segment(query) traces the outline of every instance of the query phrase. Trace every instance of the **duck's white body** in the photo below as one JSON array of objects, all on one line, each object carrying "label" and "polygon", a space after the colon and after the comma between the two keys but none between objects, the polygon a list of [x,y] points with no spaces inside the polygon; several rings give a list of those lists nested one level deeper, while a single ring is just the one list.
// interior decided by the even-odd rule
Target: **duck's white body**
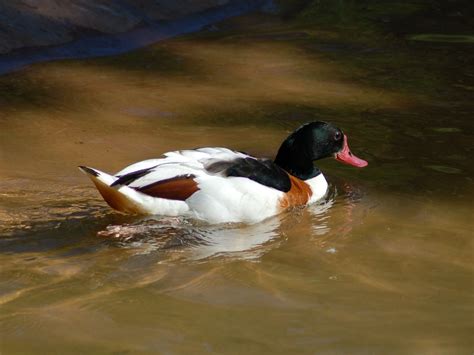
[{"label": "duck's white body", "polygon": [[[256,223],[281,212],[287,207],[312,203],[322,198],[326,194],[328,185],[322,173],[305,181],[289,175],[291,182],[291,190],[284,192],[246,177],[234,176],[227,176],[221,172],[208,169],[215,163],[223,163],[235,161],[239,159],[257,159],[246,154],[223,148],[202,148],[194,150],[184,150],[165,153],[163,158],[146,160],[130,165],[113,176],[95,169],[85,167],[81,168],[92,180],[110,206],[122,212],[174,216],[183,215],[213,223],[237,222]],[[123,176],[133,176],[132,181],[113,185]]]}]

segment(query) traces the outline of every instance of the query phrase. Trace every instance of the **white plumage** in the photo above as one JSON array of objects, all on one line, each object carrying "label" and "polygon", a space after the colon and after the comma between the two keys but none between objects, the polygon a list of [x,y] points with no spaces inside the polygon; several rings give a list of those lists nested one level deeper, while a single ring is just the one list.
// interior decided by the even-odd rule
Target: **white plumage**
[{"label": "white plumage", "polygon": [[[175,151],[166,153],[163,158],[146,160],[132,164],[118,172],[113,176],[95,169],[82,167],[81,169],[91,178],[104,198],[113,208],[126,212],[174,216],[183,215],[213,223],[236,222],[255,223],[277,214],[282,210],[280,202],[284,197],[285,193],[274,188],[263,185],[246,177],[225,176],[220,173],[213,173],[205,169],[214,162],[230,162],[240,158],[256,159],[243,153],[233,151],[226,148],[199,148],[201,149]],[[184,201],[150,196],[138,190],[160,182],[182,176],[193,176],[193,180],[197,186],[197,190]],[[312,190],[311,202],[318,200],[325,195],[327,188],[327,182],[321,174],[307,182]],[[111,186],[119,177],[144,170],[148,169],[145,175],[135,179],[127,185]]]}]

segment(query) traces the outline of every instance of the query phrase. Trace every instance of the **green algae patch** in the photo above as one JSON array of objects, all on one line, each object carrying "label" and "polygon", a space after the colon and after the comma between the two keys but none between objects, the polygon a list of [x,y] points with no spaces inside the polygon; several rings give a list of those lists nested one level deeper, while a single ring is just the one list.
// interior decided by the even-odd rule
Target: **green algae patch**
[{"label": "green algae patch", "polygon": [[462,132],[462,130],[458,128],[454,127],[436,127],[438,128],[434,128],[431,130],[441,133],[455,133]]},{"label": "green algae patch", "polygon": [[460,35],[438,34],[414,34],[416,35],[411,35],[406,38],[412,41],[429,42],[450,43],[474,43],[474,35]]},{"label": "green algae patch", "polygon": [[424,167],[438,172],[449,174],[459,174],[463,171],[457,168],[441,165],[427,165]]}]

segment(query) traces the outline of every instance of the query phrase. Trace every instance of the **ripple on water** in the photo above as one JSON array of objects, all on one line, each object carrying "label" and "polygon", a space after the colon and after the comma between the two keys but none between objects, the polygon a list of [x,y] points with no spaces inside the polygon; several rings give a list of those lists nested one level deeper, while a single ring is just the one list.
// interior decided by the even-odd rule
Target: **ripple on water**
[{"label": "ripple on water", "polygon": [[[304,209],[297,208],[253,225],[240,224],[236,223],[212,225],[197,221],[179,217],[146,217],[136,219],[129,223],[110,224],[97,232],[98,236],[104,238],[112,245],[132,250],[137,254],[148,254],[161,251],[167,253],[170,260],[180,259],[191,260],[206,260],[210,258],[256,260],[285,241],[287,235],[293,233],[296,228],[304,227],[302,233],[306,235],[309,240],[328,240],[332,237],[330,233],[334,219],[342,219],[341,233],[345,235],[349,233],[354,224],[354,219],[350,217],[355,214],[356,206],[362,197],[361,191],[345,181],[337,187],[333,185],[325,199]],[[342,213],[334,213],[333,207]]]},{"label": "ripple on water", "polygon": [[[73,294],[100,299],[124,290],[165,282],[167,291],[189,297],[217,282],[215,274],[226,273],[219,267],[231,261],[260,261],[265,255],[289,242],[290,235],[297,249],[306,250],[309,242],[318,247],[325,255],[334,254],[326,250],[335,250],[334,239],[348,235],[355,222],[350,218],[363,194],[359,189],[345,182],[336,182],[323,201],[303,209],[295,209],[253,225],[233,224],[209,225],[205,223],[184,218],[124,216],[112,211],[100,200],[91,198],[84,189],[70,189],[69,196],[59,196],[45,190],[9,195],[10,212],[13,217],[11,225],[16,231],[0,240],[2,249],[8,252],[8,276],[25,267],[25,258],[17,259],[20,252],[32,260],[28,268],[31,272],[23,275],[21,282],[10,282],[19,278],[9,278],[9,290],[1,299],[3,303],[34,297],[34,293],[51,292],[55,294],[65,287]],[[273,273],[256,269],[256,279],[251,281],[252,289],[262,287],[275,298],[275,302],[288,304],[289,300],[281,297],[272,284],[275,280]],[[169,267],[178,264],[185,268],[182,278],[168,277]],[[191,272],[188,267],[195,263],[212,266],[209,272]],[[237,269],[232,268],[225,271],[230,273],[216,285],[241,276]],[[259,299],[261,291],[249,292],[251,298]],[[26,200],[37,202],[24,207]],[[25,225],[25,229],[19,229],[18,225]],[[286,276],[279,281],[288,282]],[[220,291],[228,293],[228,288]],[[232,287],[240,288],[238,283]],[[219,301],[213,297],[211,302]]]},{"label": "ripple on water", "polygon": [[[68,196],[62,195],[54,188],[8,191],[4,193],[7,208],[0,214],[2,223],[0,245],[5,252],[26,252],[60,250],[61,255],[70,256],[83,253],[92,253],[101,248],[117,247],[126,249],[137,255],[160,253],[160,262],[182,259],[189,260],[204,260],[218,257],[232,259],[256,260],[285,240],[286,236],[292,229],[301,224],[311,230],[303,231],[323,247],[326,239],[330,239],[332,220],[341,219],[339,236],[347,234],[353,226],[351,215],[362,195],[361,191],[349,183],[336,180],[336,185],[332,185],[326,199],[304,209],[296,209],[253,225],[231,224],[209,225],[205,223],[180,217],[148,217],[126,216],[113,212],[95,194],[94,189],[73,187],[68,190]],[[343,213],[334,213],[334,209]]]},{"label": "ripple on water", "polygon": [[[169,255],[178,250],[180,258],[199,260],[219,256],[249,259],[256,259],[283,240],[287,231],[300,222],[304,215],[311,216],[307,224],[311,226],[311,238],[319,238],[329,233],[330,229],[328,222],[331,217],[330,211],[334,206],[345,211],[344,219],[350,215],[351,208],[360,198],[360,191],[345,182],[338,182],[338,186],[331,186],[330,191],[324,200],[305,209],[296,209],[254,225],[234,224],[211,225],[179,217],[145,217],[125,216],[111,211],[102,201],[95,197],[91,197],[90,190],[79,188],[70,188],[68,196],[62,196],[56,191],[44,190],[5,192],[7,207],[0,215],[2,237],[0,242],[4,250],[13,252],[65,248],[72,252],[80,247],[86,235],[92,252],[97,245],[106,245],[133,250],[137,254],[147,254],[161,250]],[[342,195],[338,197],[338,189],[342,191]]]}]

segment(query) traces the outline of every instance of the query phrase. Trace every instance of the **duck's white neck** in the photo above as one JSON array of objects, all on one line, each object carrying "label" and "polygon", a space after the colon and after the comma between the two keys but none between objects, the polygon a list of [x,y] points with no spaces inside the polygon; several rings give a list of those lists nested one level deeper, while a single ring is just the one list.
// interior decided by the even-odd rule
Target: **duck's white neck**
[{"label": "duck's white neck", "polygon": [[328,184],[323,174],[321,173],[316,176],[305,181],[310,187],[312,191],[312,195],[310,199],[309,203],[312,203],[322,198],[326,195],[328,188]]}]

